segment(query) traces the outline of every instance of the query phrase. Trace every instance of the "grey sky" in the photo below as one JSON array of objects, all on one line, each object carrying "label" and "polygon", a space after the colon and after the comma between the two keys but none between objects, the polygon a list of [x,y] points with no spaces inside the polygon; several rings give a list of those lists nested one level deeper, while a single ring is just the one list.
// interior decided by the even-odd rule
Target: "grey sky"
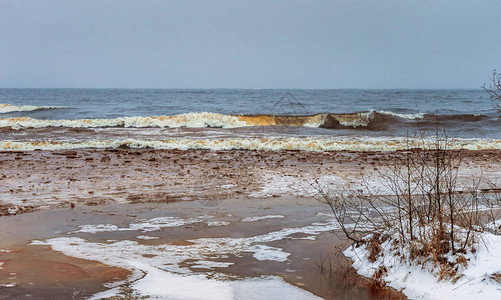
[{"label": "grey sky", "polygon": [[206,88],[478,88],[496,67],[501,70],[501,0],[419,0],[414,1],[364,0],[329,1],[317,0],[300,1],[288,0],[250,1],[230,0],[192,1],[72,1],[0,0],[0,87],[115,87]]}]

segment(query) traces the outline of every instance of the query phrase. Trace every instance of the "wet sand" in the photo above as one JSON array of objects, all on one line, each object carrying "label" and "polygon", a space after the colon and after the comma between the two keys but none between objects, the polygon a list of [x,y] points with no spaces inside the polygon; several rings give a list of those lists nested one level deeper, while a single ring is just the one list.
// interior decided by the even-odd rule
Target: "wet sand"
[{"label": "wet sand", "polygon": [[[30,241],[65,236],[87,224],[114,224],[122,227],[136,220],[168,215],[186,218],[208,214],[216,220],[230,223],[231,225],[211,228],[203,224],[196,224],[156,231],[154,240],[137,240],[137,232],[109,232],[92,235],[84,233],[72,233],[94,242],[102,242],[109,239],[134,240],[146,245],[164,244],[183,245],[190,239],[220,237],[249,237],[280,229],[307,225],[326,217],[319,217],[318,213],[328,213],[327,207],[319,203],[304,191],[292,188],[296,183],[334,175],[342,179],[337,188],[374,173],[387,164],[390,156],[386,153],[374,152],[310,152],[292,151],[272,152],[260,151],[150,150],[115,149],[104,150],[0,152],[0,216],[0,249],[7,250],[0,253],[0,298],[59,299],[81,299],[107,289],[103,284],[124,280],[130,275],[129,271],[94,261],[73,258],[51,250],[48,246],[28,245]],[[374,290],[350,268],[348,260],[340,254],[346,245],[333,234],[326,232],[319,235],[313,240],[289,239],[272,242],[270,246],[278,247],[292,254],[286,262],[258,262],[249,255],[228,258],[234,265],[216,270],[229,276],[250,277],[265,275],[276,275],[291,283],[326,299],[361,299],[402,298],[402,294],[389,290]],[[501,151],[463,151],[463,177],[483,173],[484,178],[494,181],[500,179],[501,165]],[[262,192],[264,187],[278,177],[286,180],[291,188]],[[278,214],[286,217],[245,223],[238,218]],[[205,272],[186,263],[185,267],[194,272]]]},{"label": "wet sand", "polygon": [[17,245],[12,248],[8,248],[8,252],[0,253],[0,260],[3,264],[0,274],[0,299],[83,299],[103,290],[103,283],[125,280],[131,273],[126,270],[106,265],[99,262],[74,258],[55,252],[48,246],[41,246],[37,247],[22,245]]},{"label": "wet sand", "polygon": [[[167,202],[191,200],[203,201],[215,199],[281,196],[293,195],[308,196],[308,191],[284,190],[261,196],[254,194],[261,190],[266,179],[284,178],[294,186],[293,180],[310,182],[315,179],[333,175],[344,180],[333,188],[342,188],[348,184],[357,182],[364,176],[369,176],[388,164],[389,154],[380,152],[348,152],[260,151],[154,150],[113,149],[109,150],[46,151],[0,152],[0,215],[15,214],[42,208],[117,203]],[[481,173],[485,180],[498,181],[501,174],[501,151],[463,151],[463,175],[467,177],[472,174],[477,175]]]}]

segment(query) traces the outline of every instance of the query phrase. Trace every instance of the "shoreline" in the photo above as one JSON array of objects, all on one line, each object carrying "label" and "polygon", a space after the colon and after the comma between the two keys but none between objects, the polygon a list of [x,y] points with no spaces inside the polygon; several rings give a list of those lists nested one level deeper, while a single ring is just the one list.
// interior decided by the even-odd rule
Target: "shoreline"
[{"label": "shoreline", "polygon": [[[125,203],[188,201],[212,202],[232,198],[262,198],[282,196],[294,196],[313,197],[318,192],[311,184],[318,182],[331,189],[342,189],[347,186],[360,187],[362,178],[376,178],[378,170],[385,167],[396,152],[378,152],[332,151],[328,152],[243,150],[229,151],[195,150],[115,149],[94,150],[70,150],[4,151],[0,153],[0,215],[9,215],[46,208]],[[465,177],[482,175],[485,180],[497,183],[501,175],[501,150],[484,150],[474,151],[462,150],[462,166],[461,175]]]},{"label": "shoreline", "polygon": [[[133,241],[151,249],[142,254],[155,253],[156,247],[164,244],[185,247],[204,239],[233,238],[255,239],[288,228],[306,228],[312,224],[329,220],[327,207],[315,200],[318,190],[312,185],[316,184],[333,189],[340,189],[347,186],[360,187],[360,178],[374,176],[390,162],[396,152],[368,152],[346,151],[318,152],[296,151],[223,151],[197,150],[111,149],[97,150],[81,149],[77,150],[0,152],[1,208],[3,224],[19,224],[1,227],[5,237],[0,246],[24,250],[20,253],[0,253],[4,287],[0,291],[8,294],[24,284],[38,282],[40,289],[33,292],[47,293],[41,279],[47,276],[57,282],[50,274],[30,279],[11,268],[28,256],[40,257],[69,272],[92,274],[85,269],[87,261],[99,261],[95,267],[98,274],[114,274],[89,281],[87,275],[65,282],[68,287],[88,288],[88,294],[106,290],[101,284],[127,278],[135,270],[105,259],[101,260],[85,254],[92,245],[104,247],[112,246],[115,240],[126,242]],[[255,266],[256,258],[242,250],[240,256],[223,258],[223,262],[234,264],[226,268],[214,267],[211,272],[241,278],[278,274],[287,284],[306,290],[318,296],[328,297],[334,293],[362,294],[364,299],[376,297],[371,293],[388,293],[390,298],[405,298],[402,294],[390,289],[371,290],[367,280],[356,274],[351,267],[321,281],[317,281],[318,261],[334,247],[339,255],[343,249],[335,247],[336,239],[322,230],[312,235],[298,233],[262,244],[292,255],[285,262],[280,260]],[[462,152],[463,163],[460,172],[465,180],[481,173],[487,180],[501,178],[501,150],[466,151]],[[125,228],[138,220],[148,225],[148,218],[172,214],[186,221],[209,214],[214,228],[206,221],[198,221],[177,227],[155,230],[158,239],[141,239],[142,233],[112,228]],[[109,232],[77,233],[82,225],[113,224]],[[198,274],[205,274],[206,270],[194,268],[189,259],[177,267]],[[333,278],[346,278],[345,283],[355,290],[340,292],[347,286],[332,283]],[[69,235],[85,239],[72,246],[72,242],[65,240]],[[268,217],[247,223],[242,219],[263,216]],[[62,253],[54,252],[58,243],[63,243]],[[73,247],[83,247],[79,255],[74,254]],[[221,263],[221,258],[210,258],[211,263]],[[40,240],[40,245],[27,245],[33,240]],[[8,287],[14,279],[19,286]],[[342,265],[349,261],[341,255]],[[276,219],[269,216],[284,216]]]}]

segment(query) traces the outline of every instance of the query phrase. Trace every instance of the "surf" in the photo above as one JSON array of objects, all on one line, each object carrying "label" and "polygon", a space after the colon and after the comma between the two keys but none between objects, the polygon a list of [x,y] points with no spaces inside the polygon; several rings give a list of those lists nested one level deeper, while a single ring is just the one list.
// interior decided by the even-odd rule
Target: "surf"
[{"label": "surf", "polygon": [[[80,141],[76,142],[48,141],[0,141],[0,150],[5,151],[55,150],[82,149],[134,148],[140,149],[144,148],[174,150],[193,150],[197,149],[212,150],[252,150],[275,151],[293,150],[304,151],[395,151],[409,149],[409,143],[416,146],[412,148],[431,149],[436,145],[434,139],[428,140],[387,137],[388,138],[350,137],[336,137],[326,138],[318,137],[256,138],[244,137],[242,138],[212,138],[208,139],[194,138],[173,138],[160,140],[128,139],[119,139]],[[450,150],[492,150],[501,149],[501,139],[457,139],[450,140]]]},{"label": "surf", "polygon": [[389,127],[402,124],[414,124],[418,126],[424,124],[430,124],[434,122],[449,123],[474,122],[478,121],[489,120],[489,116],[468,114],[454,115],[440,115],[419,113],[413,114],[402,114],[386,111],[369,110],[371,111],[348,113],[323,113],[308,115],[281,115],[265,114],[247,115],[225,114],[206,112],[192,112],[174,115],[152,116],[137,116],[102,119],[77,119],[47,120],[28,117],[22,117],[0,118],[0,128],[10,128],[18,130],[26,128],[60,127],[81,128],[99,128],[114,127],[137,128],[155,127],[162,128],[177,128],[181,127],[196,128],[234,128],[250,126],[282,126],[305,127],[332,129],[385,130]]}]

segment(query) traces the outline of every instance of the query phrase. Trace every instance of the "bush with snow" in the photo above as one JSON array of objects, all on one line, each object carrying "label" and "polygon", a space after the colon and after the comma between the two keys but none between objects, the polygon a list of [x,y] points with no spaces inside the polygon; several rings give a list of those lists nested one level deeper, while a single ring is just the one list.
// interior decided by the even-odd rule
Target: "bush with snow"
[{"label": "bush with snow", "polygon": [[[343,253],[354,260],[354,266],[360,274],[373,279],[374,283],[381,286],[389,284],[413,298],[436,298],[440,295],[427,290],[431,288],[441,293],[447,291],[449,295],[460,286],[468,286],[472,282],[492,283],[492,290],[500,295],[501,262],[484,273],[479,265],[489,256],[490,250],[501,249],[501,236],[498,236],[499,230],[488,230],[496,227],[501,202],[499,198],[487,193],[480,193],[479,189],[481,178],[468,178],[467,182],[460,180],[459,172],[461,167],[461,151],[451,150],[452,141],[444,134],[431,137],[423,137],[421,145],[410,140],[405,151],[396,152],[391,162],[377,174],[381,184],[389,193],[383,194],[368,183],[365,188],[355,192],[351,191],[338,193],[322,192],[321,200],[329,205],[345,236],[355,243]],[[425,149],[424,144],[434,146]],[[422,285],[423,281],[433,285]]]}]

